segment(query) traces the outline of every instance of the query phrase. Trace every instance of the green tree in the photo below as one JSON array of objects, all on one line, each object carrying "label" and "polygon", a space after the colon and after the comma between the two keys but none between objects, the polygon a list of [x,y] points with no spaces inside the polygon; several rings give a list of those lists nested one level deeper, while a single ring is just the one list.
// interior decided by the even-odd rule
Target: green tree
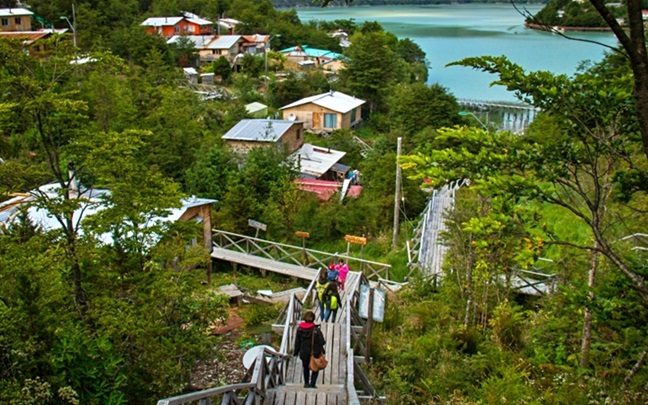
[{"label": "green tree", "polygon": [[449,127],[459,124],[460,120],[458,113],[460,109],[455,97],[449,94],[448,90],[437,84],[430,86],[421,83],[403,83],[393,87],[392,94],[387,98],[387,102],[390,120],[393,129],[402,129],[409,136],[428,127],[436,129],[443,127]]},{"label": "green tree", "polygon": [[191,168],[187,169],[186,175],[188,192],[203,197],[221,200],[226,192],[229,178],[234,173],[237,168],[233,156],[220,145],[214,146],[205,153],[201,153]]},{"label": "green tree", "polygon": [[367,100],[370,112],[376,111],[382,107],[389,87],[395,80],[400,79],[398,58],[391,45],[395,42],[391,35],[380,31],[363,34],[357,34],[351,39],[352,43],[345,54],[348,58],[345,68],[339,72],[342,83],[354,96]]},{"label": "green tree", "polygon": [[226,84],[229,83],[233,72],[232,66],[227,58],[222,56],[215,60],[212,64],[213,71],[216,76],[220,76],[222,83]]},{"label": "green tree", "polygon": [[33,131],[35,142],[39,149],[40,159],[47,164],[50,174],[58,186],[58,197],[51,198],[43,193],[36,198],[35,205],[50,212],[62,227],[66,262],[72,273],[75,300],[81,312],[85,312],[87,302],[82,283],[82,271],[80,259],[77,254],[78,231],[73,214],[81,206],[71,186],[76,180],[72,171],[68,170],[69,163],[64,157],[65,147],[87,128],[87,105],[78,99],[76,89],[69,85],[78,67],[69,63],[72,57],[71,50],[66,43],[55,37],[49,44],[52,53],[47,60],[37,60],[25,54],[19,42],[0,41],[0,84],[7,90],[2,96],[5,100],[9,98],[14,102],[11,113],[18,117],[25,127]]},{"label": "green tree", "polygon": [[[497,73],[502,83],[524,95],[553,119],[557,129],[550,138],[537,136],[521,137],[502,132],[495,133],[459,128],[444,130],[444,137],[455,140],[455,147],[431,152],[429,157],[418,156],[405,159],[409,164],[420,165],[422,175],[441,183],[454,179],[469,178],[482,194],[499,203],[498,213],[506,212],[503,208],[515,203],[518,218],[542,233],[548,244],[567,246],[589,252],[592,256],[588,289],[594,291],[597,271],[596,256],[604,257],[632,284],[645,303],[648,299],[648,289],[643,271],[637,266],[629,247],[612,243],[628,233],[638,232],[644,222],[640,213],[645,205],[642,190],[634,188],[621,199],[613,198],[623,187],[619,180],[629,171],[645,177],[638,130],[633,118],[634,107],[628,100],[631,78],[629,74],[619,75],[599,74],[605,70],[602,64],[591,72],[580,73],[572,80],[542,72],[526,74],[516,65],[503,58],[468,58],[460,63]],[[540,215],[527,208],[530,201],[547,203],[582,223],[589,231],[586,241],[561,237],[560,232],[543,223]],[[582,364],[587,364],[587,326],[583,335]],[[535,244],[532,240],[527,249],[532,251],[543,242]],[[593,305],[594,296],[590,294],[587,308]],[[585,318],[585,326],[591,314],[588,309]],[[616,225],[633,223],[630,227]]]}]

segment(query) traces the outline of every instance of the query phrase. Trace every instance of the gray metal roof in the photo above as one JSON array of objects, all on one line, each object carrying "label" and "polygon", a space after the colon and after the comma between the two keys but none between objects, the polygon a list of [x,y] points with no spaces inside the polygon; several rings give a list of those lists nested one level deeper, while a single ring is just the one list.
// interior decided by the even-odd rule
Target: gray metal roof
[{"label": "gray metal roof", "polygon": [[211,43],[214,37],[213,35],[175,35],[167,40],[167,44],[177,43],[181,38],[185,38],[189,40],[195,48],[200,49],[206,48],[209,43]]},{"label": "gray metal roof", "polygon": [[179,22],[185,17],[150,17],[140,24],[142,26],[151,26],[155,27],[162,26],[174,26]]},{"label": "gray metal roof", "polygon": [[213,41],[208,44],[206,48],[209,49],[229,49],[233,47],[242,37],[239,35],[223,35],[219,36],[216,36]]},{"label": "gray metal roof", "polygon": [[366,101],[335,91],[331,91],[324,93],[304,98],[295,102],[280,108],[282,110],[310,103],[341,113],[346,113],[364,104]]},{"label": "gray metal roof", "polygon": [[34,15],[32,14],[34,13],[27,9],[23,8],[18,8],[15,7],[11,8],[4,8],[0,9],[0,16],[3,17],[26,16],[29,15]]},{"label": "gray metal roof", "polygon": [[296,123],[301,123],[301,121],[262,119],[244,119],[239,122],[224,135],[221,139],[230,140],[250,141],[263,142],[275,142],[284,134]]}]

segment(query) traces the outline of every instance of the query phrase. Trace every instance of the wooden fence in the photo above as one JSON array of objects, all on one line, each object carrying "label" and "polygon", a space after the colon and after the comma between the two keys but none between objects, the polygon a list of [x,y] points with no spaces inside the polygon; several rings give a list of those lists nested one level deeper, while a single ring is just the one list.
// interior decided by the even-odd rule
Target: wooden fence
[{"label": "wooden fence", "polygon": [[388,280],[391,265],[353,257],[342,254],[325,252],[287,244],[275,242],[244,235],[218,230],[213,230],[213,244],[215,248],[227,249],[278,261],[315,269],[320,268],[327,268],[330,263],[344,260],[352,271],[361,271],[370,280],[384,279]]}]

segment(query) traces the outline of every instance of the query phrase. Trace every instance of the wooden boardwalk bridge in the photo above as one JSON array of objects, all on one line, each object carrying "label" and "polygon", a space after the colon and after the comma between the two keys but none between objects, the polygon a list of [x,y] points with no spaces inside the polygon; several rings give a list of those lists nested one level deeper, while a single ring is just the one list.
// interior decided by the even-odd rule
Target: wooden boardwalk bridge
[{"label": "wooden boardwalk bridge", "polygon": [[[408,265],[411,269],[410,274],[416,270],[435,284],[442,282],[444,275],[442,266],[448,247],[442,236],[446,230],[445,219],[446,213],[454,209],[455,195],[459,188],[471,184],[466,180],[448,184],[439,189],[433,191],[419,222],[413,233],[413,239],[407,242],[408,254]],[[551,260],[539,259],[538,263],[531,270],[516,268],[509,268],[508,277],[501,277],[500,283],[507,284],[521,294],[532,295],[541,295],[549,293],[555,290],[557,282],[556,275],[545,271],[548,264]]]},{"label": "wooden boardwalk bridge", "polygon": [[[172,405],[189,404],[210,405],[216,403],[224,405],[234,404],[319,405],[354,405],[366,402],[379,403],[385,400],[376,393],[360,365],[372,360],[368,348],[372,321],[361,318],[358,312],[361,286],[368,286],[372,298],[373,286],[389,282],[381,277],[389,269],[389,265],[338,255],[310,250],[299,247],[271,242],[256,238],[219,231],[215,231],[213,257],[270,271],[310,280],[309,286],[301,299],[294,293],[272,327],[274,331],[282,336],[281,344],[278,350],[262,349],[258,354],[241,383],[191,393],[159,400],[157,405]],[[344,291],[340,291],[341,304],[336,321],[322,323],[321,328],[326,340],[325,350],[329,365],[319,373],[316,389],[303,387],[303,375],[301,359],[292,356],[297,328],[305,311],[312,310],[319,317],[319,308],[315,286],[320,271],[325,271],[328,262],[341,257],[354,264],[352,268],[363,268],[365,272],[349,271]],[[365,273],[376,280],[371,282]],[[369,314],[372,305],[369,298]]]}]

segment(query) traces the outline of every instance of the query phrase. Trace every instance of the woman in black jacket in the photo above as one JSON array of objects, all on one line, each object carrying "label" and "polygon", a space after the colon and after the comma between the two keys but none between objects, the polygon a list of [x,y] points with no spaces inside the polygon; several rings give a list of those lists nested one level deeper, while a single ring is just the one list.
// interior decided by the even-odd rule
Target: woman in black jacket
[{"label": "woman in black jacket", "polygon": [[304,388],[316,388],[316,383],[318,375],[318,371],[311,371],[309,367],[311,352],[317,358],[324,353],[324,347],[326,342],[319,326],[314,323],[315,315],[311,310],[304,314],[303,321],[299,325],[296,335],[296,339],[294,349],[294,356],[299,355],[303,366],[304,384]]}]

